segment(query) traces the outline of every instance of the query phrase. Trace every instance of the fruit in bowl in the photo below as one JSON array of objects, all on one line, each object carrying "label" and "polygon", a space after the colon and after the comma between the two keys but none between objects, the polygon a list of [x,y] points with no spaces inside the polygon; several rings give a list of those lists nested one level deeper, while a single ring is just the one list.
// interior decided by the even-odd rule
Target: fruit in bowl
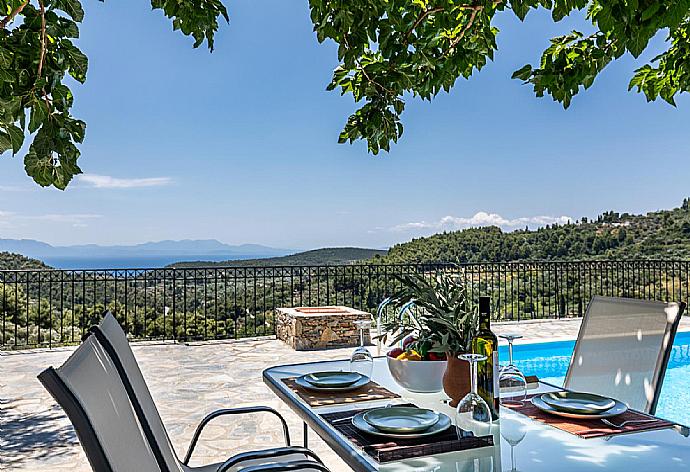
[{"label": "fruit in bowl", "polygon": [[445,355],[436,353],[426,352],[423,356],[418,350],[414,349],[415,345],[411,342],[406,350],[398,347],[390,350],[387,355],[387,361],[389,370],[394,380],[402,387],[412,392],[421,393],[435,393],[443,390],[443,377],[446,367],[446,362]]}]

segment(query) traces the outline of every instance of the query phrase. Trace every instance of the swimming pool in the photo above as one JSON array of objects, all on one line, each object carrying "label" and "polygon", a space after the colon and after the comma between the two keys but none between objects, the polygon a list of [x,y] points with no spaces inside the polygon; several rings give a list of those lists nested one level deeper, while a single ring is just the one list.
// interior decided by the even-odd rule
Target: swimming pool
[{"label": "swimming pool", "polygon": [[[690,365],[690,332],[684,332],[676,335],[656,414],[661,417],[686,425],[690,425]],[[526,375],[535,375],[545,381],[559,385],[563,383],[574,347],[575,341],[556,342],[516,345],[514,349],[514,362]],[[508,359],[508,346],[500,346],[499,355],[502,361]]]}]

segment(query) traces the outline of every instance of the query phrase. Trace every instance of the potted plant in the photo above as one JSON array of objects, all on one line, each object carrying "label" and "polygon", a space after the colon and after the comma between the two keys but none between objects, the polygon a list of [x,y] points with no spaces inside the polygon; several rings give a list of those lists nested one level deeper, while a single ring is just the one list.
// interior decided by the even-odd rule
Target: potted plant
[{"label": "potted plant", "polygon": [[[397,277],[402,287],[387,300],[387,305],[397,309],[398,315],[382,322],[382,327],[387,343],[392,346],[400,343],[399,347],[390,351],[388,356],[400,361],[422,362],[447,360],[442,377],[442,387],[455,404],[470,391],[469,367],[468,363],[458,360],[457,355],[471,351],[471,341],[477,330],[477,316],[468,294],[463,275],[457,268],[446,270],[440,270],[432,274],[410,274]],[[389,361],[389,366],[396,365]],[[391,373],[396,377],[392,368]]]}]

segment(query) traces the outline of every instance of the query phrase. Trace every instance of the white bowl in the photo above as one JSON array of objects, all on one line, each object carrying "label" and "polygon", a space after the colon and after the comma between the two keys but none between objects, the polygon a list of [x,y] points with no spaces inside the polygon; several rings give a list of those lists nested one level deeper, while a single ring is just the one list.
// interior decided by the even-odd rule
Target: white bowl
[{"label": "white bowl", "polygon": [[395,381],[402,387],[412,392],[419,393],[435,393],[443,390],[443,376],[446,369],[447,361],[422,361],[398,360],[386,355],[389,370]]}]

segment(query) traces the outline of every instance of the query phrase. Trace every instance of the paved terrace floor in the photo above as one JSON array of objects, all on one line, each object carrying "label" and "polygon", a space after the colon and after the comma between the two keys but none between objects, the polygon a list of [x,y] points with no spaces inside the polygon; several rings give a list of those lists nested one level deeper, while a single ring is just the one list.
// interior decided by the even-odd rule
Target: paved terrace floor
[{"label": "paved terrace floor", "polygon": [[[288,421],[295,444],[301,443],[301,421],[264,386],[260,373],[267,367],[279,364],[348,358],[352,349],[306,352],[294,352],[273,338],[232,342],[211,342],[186,345],[167,343],[140,343],[134,345],[134,350],[178,453],[183,455],[195,427],[205,414],[219,408],[261,404],[271,406],[284,413]],[[91,470],[67,418],[36,379],[37,374],[46,367],[60,365],[74,348],[60,348],[51,350],[44,349],[15,353],[0,353],[0,471],[52,471],[87,472]],[[237,452],[282,445],[281,429],[268,414],[216,420],[206,430],[192,464],[220,461]],[[496,323],[493,330],[498,334],[507,332],[524,334],[524,343],[576,338],[580,319]],[[314,434],[310,434],[310,445],[334,472],[351,470]],[[684,319],[680,329],[690,332],[690,321]]]}]

